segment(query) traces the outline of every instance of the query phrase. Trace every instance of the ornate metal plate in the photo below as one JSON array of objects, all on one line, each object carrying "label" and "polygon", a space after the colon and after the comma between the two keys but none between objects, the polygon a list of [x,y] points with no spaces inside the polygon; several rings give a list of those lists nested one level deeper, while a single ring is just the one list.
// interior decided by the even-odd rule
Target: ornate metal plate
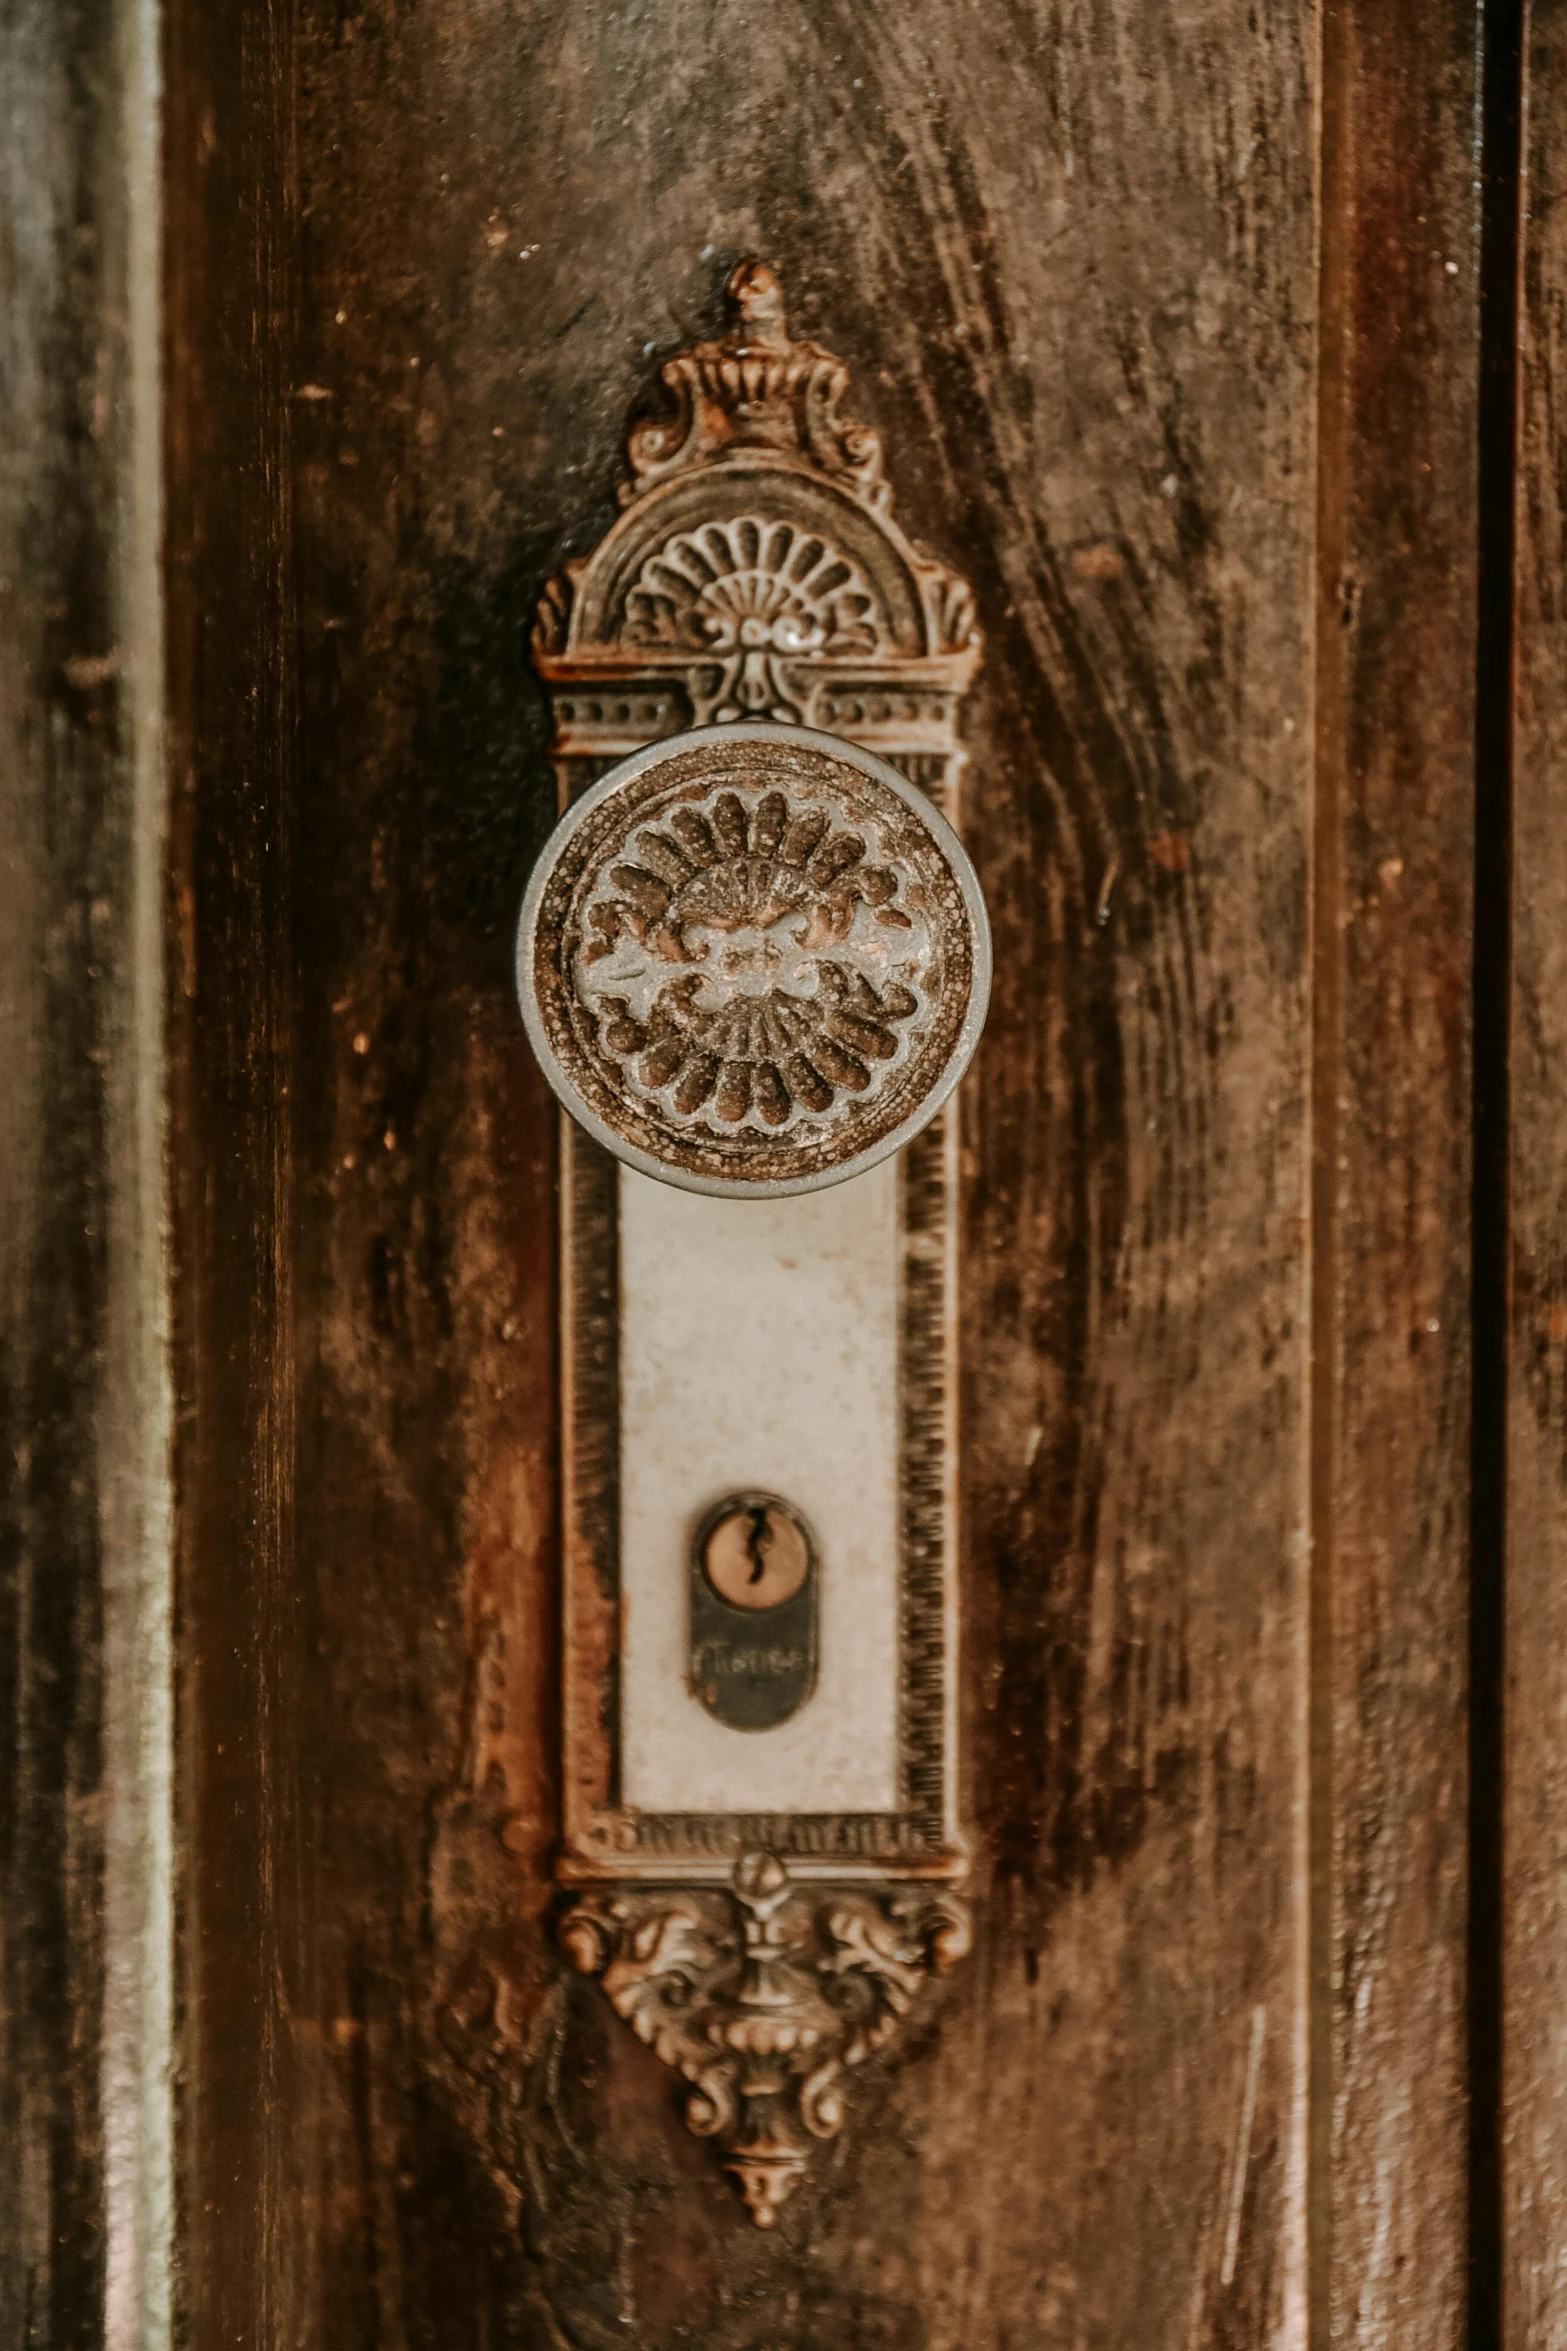
[{"label": "ornate metal plate", "polygon": [[866,749],[791,724],[728,724],[677,735],[629,758],[569,807],[540,860],[522,910],[517,953],[519,998],[534,1050],[564,1105],[597,1140],[637,1169],[692,1191],[737,1196],[807,1192],[846,1179],[899,1149],[935,1115],[968,1065],[983,1022],[989,983],[989,932],[978,884],[960,842],[927,795]]},{"label": "ornate metal plate", "polygon": [[843,2078],[887,2048],[928,1983],[966,1947],[958,1761],[957,1080],[980,1032],[990,975],[985,911],[954,829],[965,759],[955,722],[982,652],[969,584],[912,543],[894,519],[878,434],[845,412],[847,371],[829,351],[789,335],[776,271],[753,259],[732,273],[730,329],[665,361],[666,411],[633,427],[618,519],[544,591],[532,645],[555,721],[551,752],[565,814],[536,871],[519,928],[518,987],[533,1044],[562,1101],[562,1835],[556,1874],[578,1893],[560,1928],[565,1952],[687,2086],[688,2127],[713,2141],[757,2223],[766,2227],[844,2117]]}]

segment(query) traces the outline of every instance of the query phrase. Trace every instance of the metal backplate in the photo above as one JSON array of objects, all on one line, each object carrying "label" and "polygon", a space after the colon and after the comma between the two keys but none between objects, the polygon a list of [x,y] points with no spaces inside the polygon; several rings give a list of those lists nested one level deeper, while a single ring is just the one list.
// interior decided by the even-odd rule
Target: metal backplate
[{"label": "metal backplate", "polygon": [[563,822],[538,867],[519,932],[519,989],[535,1047],[562,1100],[564,1812],[558,1874],[580,1893],[561,1929],[566,1950],[692,2089],[690,2127],[715,2139],[755,2218],[765,2225],[843,2111],[834,2080],[893,2036],[925,1977],[963,1949],[957,1755],[957,1082],[983,1019],[989,967],[985,913],[956,832],[958,703],[980,656],[968,586],[914,549],[892,520],[877,436],[841,415],[845,371],[829,353],[787,337],[776,276],[756,262],[736,271],[734,331],[665,364],[674,413],[634,429],[621,517],[544,597],[534,651],[552,703]]}]

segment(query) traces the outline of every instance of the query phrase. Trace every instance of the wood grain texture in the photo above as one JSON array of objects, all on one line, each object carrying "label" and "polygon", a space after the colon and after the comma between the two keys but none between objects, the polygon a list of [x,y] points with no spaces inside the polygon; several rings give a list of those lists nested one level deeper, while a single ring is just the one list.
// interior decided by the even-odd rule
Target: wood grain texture
[{"label": "wood grain texture", "polygon": [[1468,1646],[1470,1035],[1477,563],[1478,195],[1468,135],[1477,107],[1478,15],[1471,0],[1423,10],[1417,39],[1402,12],[1348,2],[1325,14],[1315,990],[1314,1802],[1313,2340],[1347,2346],[1462,2341],[1466,2314],[1466,1718]]},{"label": "wood grain texture", "polygon": [[[1248,2345],[1318,2342],[1451,2344],[1461,2324],[1467,845],[1472,818],[1473,14],[1337,9],[1327,28],[1327,354],[1318,387],[1315,25],[1293,5],[856,6],[319,5],[298,14],[177,12],[173,170],[188,207],[174,282],[178,706],[187,715],[186,1560],[191,2059],[185,2099],[192,2342],[493,2345]],[[971,709],[967,824],[996,920],[996,1009],[966,1104],[966,1749],[981,1939],[770,2241],[748,2230],[658,2067],[551,1950],[549,1859],[557,1828],[553,1120],[510,1002],[508,929],[552,800],[526,633],[540,582],[609,521],[624,415],[670,351],[715,328],[727,267],[749,249],[782,267],[795,325],[849,360],[856,408],[885,431],[900,517],[977,582],[988,657]],[[1308,1796],[1317,1800],[1318,2033],[1309,2034]],[[1315,1205],[1320,1359],[1311,1387],[1306,1232]],[[1308,2248],[1307,2045],[1320,2117]],[[1307,1198],[1312,1057],[1320,1161]],[[1312,1620],[1308,1476],[1321,1541]]]},{"label": "wood grain texture", "polygon": [[[1477,0],[168,0],[166,147],[175,1233],[179,1253],[181,2339],[198,2350],[1418,2345],[1484,2342],[1489,2308],[1465,2310],[1466,1553],[1476,772]],[[966,1090],[965,1809],[977,1852],[978,1951],[924,2009],[892,2059],[857,2078],[848,2129],[771,2239],[746,2224],[667,2076],[552,1943],[558,1821],[555,1119],[511,998],[510,925],[553,804],[527,635],[534,597],[611,514],[627,406],[759,249],[781,266],[800,332],[848,360],[850,404],[886,433],[898,511],[978,585],[988,657],[967,730],[968,826],[995,914],[999,986],[983,1058]],[[6,444],[0,457],[0,2333],[61,2351],[102,2341],[134,2089],[108,2095],[116,1548],[138,1539],[134,1451],[149,1420],[125,1237],[149,1199],[123,1166],[136,1018],[133,707],[127,671],[126,23],[109,0],[17,7],[1,23]],[[1560,2011],[1567,1236],[1557,1072],[1567,1042],[1562,626],[1565,22],[1548,0],[1529,19],[1517,543],[1511,1348],[1507,1383],[1504,2329],[1507,2351],[1567,2350],[1567,2042]]]},{"label": "wood grain texture", "polygon": [[[305,7],[297,56],[298,278],[278,295],[277,216],[243,187],[258,75],[288,75],[283,18],[182,34],[228,60],[180,97],[194,209],[178,299],[189,473],[225,489],[188,528],[194,980],[185,1228],[194,1422],[186,1458],[194,2053],[187,2094],[193,2341],[492,2344],[1248,2344],[1299,2339],[1303,2308],[1307,937],[1314,296],[1312,45],[1294,6],[961,7],[617,10],[454,0],[436,9]],[[540,580],[607,522],[624,413],[668,350],[715,326],[724,271],[747,248],[784,269],[796,326],[845,354],[861,409],[885,430],[906,522],[977,581],[990,651],[974,714],[968,824],[995,913],[1000,986],[968,1113],[968,1754],[982,1942],[770,2241],[749,2230],[655,2065],[588,1986],[565,1986],[547,1934],[554,1761],[552,1129],[510,1000],[506,934],[550,798],[524,638]],[[297,730],[272,638],[297,598]],[[231,414],[250,337],[265,388]]]},{"label": "wood grain texture", "polygon": [[0,2339],[49,2351],[86,2351],[104,2341],[106,2283],[132,2308],[136,2289],[113,2237],[137,2163],[137,2117],[113,2108],[116,2023],[136,1989],[136,1955],[114,1943],[121,1798],[134,1798],[135,1765],[116,1782],[116,1607],[138,1564],[118,1550],[130,1519],[119,1484],[150,1404],[127,1332],[126,1219],[144,1169],[132,1163],[122,1113],[138,1046],[133,961],[136,704],[124,596],[127,542],[139,527],[130,446],[128,123],[138,98],[113,6],[73,0],[0,12],[0,964],[0,1667]]},{"label": "wood grain texture", "polygon": [[1563,1952],[1567,1945],[1567,1312],[1567,1159],[1563,1147],[1561,1070],[1567,1047],[1567,853],[1563,784],[1567,763],[1567,453],[1562,424],[1567,386],[1567,21],[1559,7],[1535,6],[1528,28],[1519,360],[1512,949],[1511,1351],[1508,1386],[1508,1554],[1506,1567],[1503,2114],[1504,2340],[1508,2351],[1556,2351],[1567,2342],[1567,2037]]},{"label": "wood grain texture", "polygon": [[292,876],[298,826],[290,551],[289,359],[297,223],[289,143],[294,38],[287,9],[170,10],[166,45],[168,638],[174,921],[171,1027],[176,1068],[171,1145],[176,1281],[181,2039],[179,2209],[182,2302],[194,2342],[283,2344],[313,2291],[317,2235],[300,2217],[313,2192],[317,1952],[303,1927],[302,1893],[314,1863],[306,1798],[320,1734],[300,1676],[312,1621],[294,1561],[293,1229],[299,1177],[291,1140]]}]

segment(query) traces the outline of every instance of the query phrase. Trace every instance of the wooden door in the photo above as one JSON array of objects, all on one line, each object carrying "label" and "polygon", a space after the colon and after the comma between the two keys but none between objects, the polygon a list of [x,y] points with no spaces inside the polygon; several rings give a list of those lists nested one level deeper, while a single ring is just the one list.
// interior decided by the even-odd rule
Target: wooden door
[{"label": "wooden door", "polygon": [[[104,2121],[167,2097],[173,2208],[107,2241],[167,2277],[181,2342],[208,2347],[1015,2351],[1567,2344],[1558,2199],[1559,1609],[1561,1278],[1552,1071],[1562,1016],[1555,365],[1561,39],[1554,12],[1281,0],[904,0],[575,0],[167,5],[161,33],[161,448],[167,1047],[171,1457],[172,1577],[172,2085],[105,2077],[98,1969],[147,1918],[101,1908],[61,1790],[104,1785],[94,1694],[19,1721],[17,1899],[42,1923],[11,1974],[20,2079],[50,2158],[17,2173],[19,2341],[159,2342],[158,2293],[103,2326]],[[974,1945],[857,2078],[850,2117],[771,2230],[752,2229],[659,2062],[561,1952],[561,1382],[557,1116],[518,1019],[509,958],[519,897],[555,814],[549,716],[529,646],[544,585],[612,522],[625,433],[671,355],[722,331],[724,281],[753,252],[780,272],[792,331],[841,355],[912,539],[973,584],[985,656],[963,708],[965,823],[995,935],[993,1005],[961,1102],[961,1805]],[[78,1152],[69,1198],[34,1167],[18,1425],[50,1431],[54,1465],[19,1515],[19,1692],[102,1650],[104,1553],[82,1533],[83,1398],[42,1389],[35,1302],[100,1278],[66,1246],[131,1149],[31,1059],[27,1116]],[[80,32],[28,50],[59,141],[155,102],[106,35],[95,99],[64,98]],[[13,700],[88,744],[115,671],[61,670],[43,617]],[[17,858],[76,905],[97,845],[35,849],[61,771],[35,759],[15,800]],[[32,1607],[52,1542],[85,1598],[72,1621]],[[113,254],[78,302],[83,345],[115,291]],[[24,974],[48,928],[42,897],[15,930]],[[66,1847],[67,1905],[35,1890]]]}]

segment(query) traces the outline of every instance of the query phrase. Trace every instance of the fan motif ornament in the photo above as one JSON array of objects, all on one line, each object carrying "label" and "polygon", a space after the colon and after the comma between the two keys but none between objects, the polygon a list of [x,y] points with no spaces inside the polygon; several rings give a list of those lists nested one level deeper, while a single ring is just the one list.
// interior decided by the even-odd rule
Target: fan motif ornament
[{"label": "fan motif ornament", "polygon": [[[881,2057],[967,1942],[954,1744],[956,1595],[953,1513],[956,1192],[952,1124],[932,1128],[900,1181],[899,1394],[900,1790],[896,1810],[884,1814],[650,1815],[621,1804],[616,1784],[621,1616],[618,1181],[606,1154],[683,1189],[740,1198],[815,1191],[890,1157],[936,1118],[974,1051],[989,995],[990,938],[976,878],[952,825],[964,763],[957,718],[982,654],[973,590],[896,522],[879,433],[849,412],[849,371],[829,349],[790,333],[778,272],[756,256],[732,270],[724,329],[667,357],[629,429],[616,521],[541,591],[532,651],[554,718],[551,752],[563,813],[531,879],[517,932],[518,998],[543,1073],[579,1129],[563,1158],[562,1277],[572,1376],[563,1396],[563,1608],[568,1628],[560,1877],[576,1891],[558,1926],[563,1952],[682,2083],[686,2125],[716,2149],[758,2227],[769,2228],[845,2118],[848,2078]],[[514,2091],[497,1992],[494,2049],[453,2010],[451,2044]]]},{"label": "fan motif ornament", "polygon": [[824,656],[833,659],[873,656],[884,648],[876,597],[861,569],[826,538],[790,523],[743,515],[678,534],[645,563],[628,598],[626,640],[630,646],[717,654],[726,664],[711,716],[720,723],[748,716],[797,721],[804,716],[777,666],[777,657]]},{"label": "fan motif ornament", "polygon": [[[738,265],[729,280],[730,332],[673,355],[659,372],[670,412],[641,418],[629,432],[621,518],[591,558],[575,560],[542,591],[533,640],[541,675],[571,695],[656,671],[679,675],[693,721],[772,717],[811,721],[797,698],[840,663],[869,677],[896,670],[901,690],[921,692],[946,736],[954,701],[971,679],[981,649],[973,595],[967,581],[919,552],[894,524],[879,434],[841,411],[849,380],[843,362],[818,345],[789,335],[777,273],[754,257]],[[724,667],[715,693],[701,672],[715,655]],[[779,662],[804,663],[787,686]],[[910,662],[936,665],[919,677]]]}]

